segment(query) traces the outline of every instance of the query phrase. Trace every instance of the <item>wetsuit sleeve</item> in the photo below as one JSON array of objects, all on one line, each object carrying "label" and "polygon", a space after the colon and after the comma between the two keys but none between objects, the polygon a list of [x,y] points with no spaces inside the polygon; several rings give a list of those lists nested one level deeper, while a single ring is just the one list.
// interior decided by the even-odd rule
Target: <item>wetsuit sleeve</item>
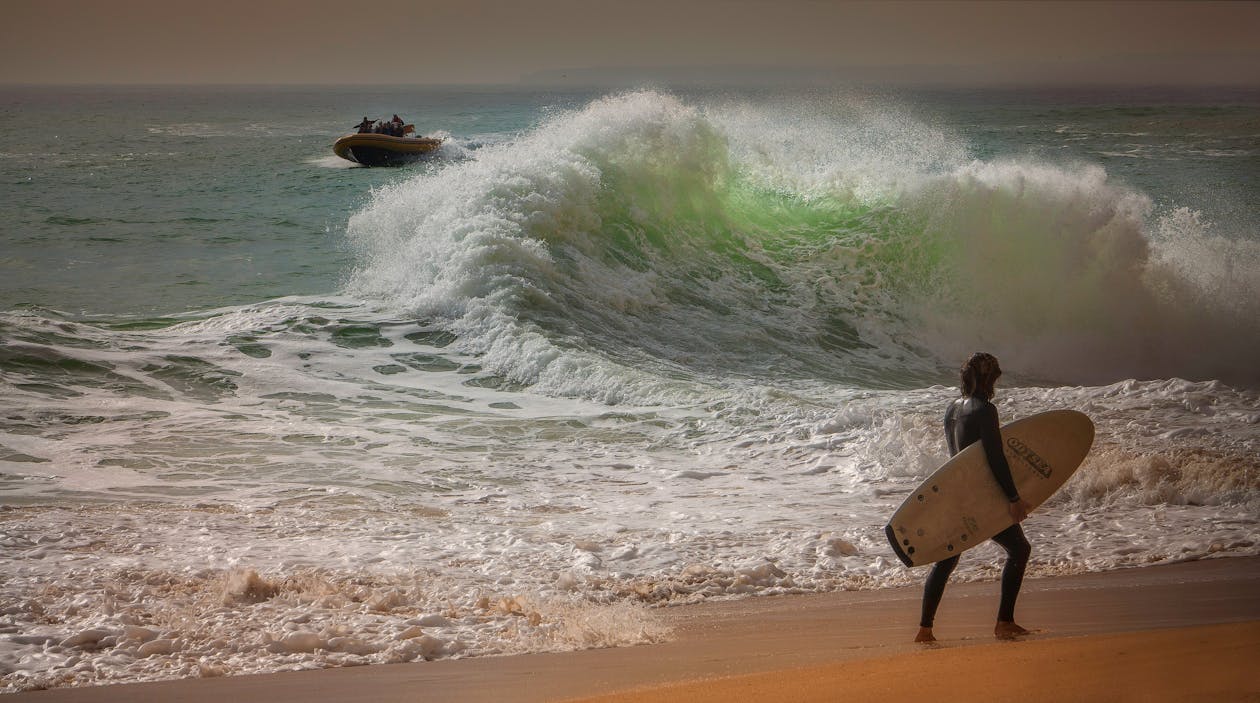
[{"label": "wetsuit sleeve", "polygon": [[994,477],[1009,501],[1014,502],[1020,499],[1003,451],[997,413],[996,408],[991,404],[986,404],[979,425],[980,437],[989,467]]},{"label": "wetsuit sleeve", "polygon": [[955,432],[956,416],[956,404],[951,402],[947,407],[943,422],[945,434],[950,456],[955,456],[959,450],[957,444]]}]

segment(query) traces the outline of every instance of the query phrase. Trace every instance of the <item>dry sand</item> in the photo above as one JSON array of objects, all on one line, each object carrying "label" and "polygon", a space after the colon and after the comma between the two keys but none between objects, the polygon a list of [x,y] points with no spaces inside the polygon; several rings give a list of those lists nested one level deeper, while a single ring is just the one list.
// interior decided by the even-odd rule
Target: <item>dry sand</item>
[{"label": "dry sand", "polygon": [[994,643],[991,633],[998,591],[997,583],[951,584],[936,622],[940,646],[925,648],[909,643],[917,627],[919,588],[750,599],[661,609],[658,615],[676,628],[676,639],[664,644],[629,648],[380,666],[33,692],[5,698],[13,703],[70,701],[315,702],[381,701],[538,702],[612,695],[600,701],[859,701],[863,700],[1176,701],[1260,701],[1260,612],[1260,558],[1229,558],[1077,576],[1027,580],[1018,610],[1020,622],[1044,631],[1023,641]]}]

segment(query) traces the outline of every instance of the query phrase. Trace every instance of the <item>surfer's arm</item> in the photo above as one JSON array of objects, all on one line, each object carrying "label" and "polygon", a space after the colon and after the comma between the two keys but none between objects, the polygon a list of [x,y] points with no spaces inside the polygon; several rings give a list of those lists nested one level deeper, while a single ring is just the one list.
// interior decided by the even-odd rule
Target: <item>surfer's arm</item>
[{"label": "surfer's arm", "polygon": [[955,429],[956,419],[955,415],[956,405],[952,402],[948,407],[944,417],[944,431],[946,438],[950,457],[954,456],[959,452],[956,441]]},{"label": "surfer's arm", "polygon": [[995,479],[1010,502],[1014,503],[1021,500],[1013,479],[1003,450],[996,408],[991,404],[979,411],[984,414],[980,419],[980,437],[989,467]]}]

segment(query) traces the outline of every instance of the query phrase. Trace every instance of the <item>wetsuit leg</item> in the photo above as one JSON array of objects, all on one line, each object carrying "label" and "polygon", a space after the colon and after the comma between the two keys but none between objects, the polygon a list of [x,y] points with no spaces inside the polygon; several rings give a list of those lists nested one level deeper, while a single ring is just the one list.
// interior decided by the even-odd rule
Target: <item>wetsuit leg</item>
[{"label": "wetsuit leg", "polygon": [[932,628],[935,615],[945,589],[946,584],[952,572],[959,562],[959,556],[957,555],[935,563],[925,582],[920,627]]},{"label": "wetsuit leg", "polygon": [[1001,588],[1001,599],[997,620],[1005,622],[1013,622],[1015,605],[1021,587],[1022,581],[1031,552],[1031,548],[1020,525],[1015,524],[991,538],[1007,552],[1007,560],[1003,569]]}]

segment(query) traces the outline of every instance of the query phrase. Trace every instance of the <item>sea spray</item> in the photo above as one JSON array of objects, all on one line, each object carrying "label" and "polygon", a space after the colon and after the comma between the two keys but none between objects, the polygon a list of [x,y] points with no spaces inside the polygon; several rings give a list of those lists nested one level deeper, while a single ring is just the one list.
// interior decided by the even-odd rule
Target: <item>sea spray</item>
[{"label": "sea spray", "polygon": [[[1243,363],[1244,351],[1260,338],[1255,297],[1245,295],[1260,282],[1254,256],[1241,258],[1231,274],[1221,255],[1232,247],[1225,240],[1209,241],[1193,227],[1198,219],[1184,214],[1156,219],[1148,197],[1111,181],[1100,167],[1061,168],[1016,161],[972,165],[930,184],[907,199],[915,231],[939,256],[927,284],[909,296],[932,347],[959,358],[969,347],[984,347],[1017,361],[1026,374],[1063,382],[1097,382],[1129,375],[1144,377],[1184,376],[1255,382],[1255,369]],[[1197,250],[1200,256],[1183,260],[1172,252]],[[1214,279],[1229,276],[1227,289]]]},{"label": "sea spray", "polygon": [[[1001,354],[1026,377],[1055,382],[1101,382],[1124,375],[1209,377],[1254,382],[1256,370],[1242,356],[1260,340],[1252,295],[1260,275],[1255,259],[1204,253],[1193,265],[1174,262],[1174,250],[1230,248],[1206,238],[1192,214],[1156,219],[1150,197],[1111,179],[1103,168],[1021,160],[963,161],[958,147],[931,130],[832,122],[842,152],[810,151],[808,162],[790,161],[802,149],[781,142],[830,135],[815,116],[811,132],[755,132],[747,105],[731,116],[654,93],[634,93],[605,99],[556,118],[520,139],[484,151],[478,161],[423,175],[382,192],[349,226],[363,260],[350,286],[357,293],[438,321],[460,335],[460,345],[509,379],[546,393],[595,397],[607,402],[670,402],[708,392],[659,383],[641,372],[681,365],[712,386],[730,372],[775,378],[829,378],[863,384],[920,384],[978,344]],[[841,115],[850,120],[883,120],[883,113],[868,110]],[[1219,347],[1209,356],[1194,351],[1205,336]]]}]

